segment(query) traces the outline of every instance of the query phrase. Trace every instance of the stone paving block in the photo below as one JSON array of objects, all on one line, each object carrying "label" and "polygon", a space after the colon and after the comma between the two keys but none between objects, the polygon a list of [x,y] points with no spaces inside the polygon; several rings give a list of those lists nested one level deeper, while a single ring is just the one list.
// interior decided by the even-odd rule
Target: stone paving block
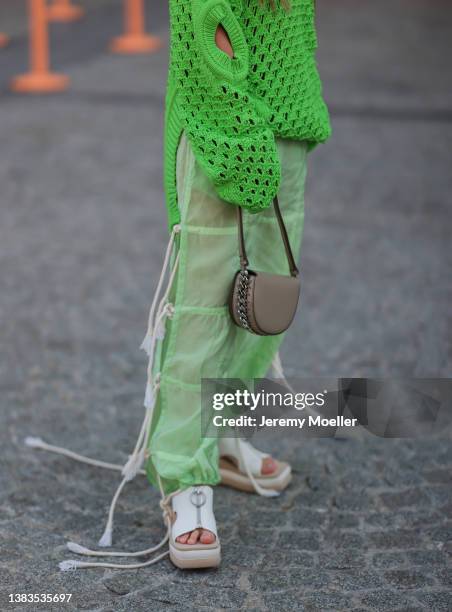
[{"label": "stone paving block", "polygon": [[370,571],[365,571],[353,568],[351,571],[338,571],[331,575],[331,584],[340,592],[358,591],[366,589],[375,589],[383,586],[383,581],[376,572]]},{"label": "stone paving block", "polygon": [[370,533],[368,536],[368,540],[373,547],[377,549],[397,549],[416,548],[419,544],[419,538],[417,533],[413,531],[399,529],[395,531],[388,531],[376,533]]},{"label": "stone paving block", "polygon": [[446,557],[443,551],[437,550],[420,550],[416,551],[407,551],[406,555],[411,565],[429,565],[446,564]]},{"label": "stone paving block", "polygon": [[350,530],[346,531],[335,531],[324,533],[325,543],[328,548],[339,549],[363,549],[365,545],[365,541],[360,534]]},{"label": "stone paving block", "polygon": [[412,570],[397,569],[399,570],[386,571],[384,574],[386,581],[396,588],[401,590],[421,588],[427,586],[431,586],[435,584],[434,580],[427,572]]},{"label": "stone paving block", "polygon": [[362,468],[352,468],[347,470],[346,474],[341,481],[342,487],[346,490],[360,489],[358,490],[366,489],[367,487],[378,486],[380,485],[381,481],[378,475],[374,472],[370,470],[362,470]]},{"label": "stone paving block", "polygon": [[416,601],[405,595],[392,591],[382,589],[377,591],[370,591],[360,597],[362,604],[373,610],[383,611],[388,610],[392,611],[402,609],[406,609],[416,605]]},{"label": "stone paving block", "polygon": [[319,539],[319,533],[305,530],[306,531],[297,530],[299,531],[289,531],[278,534],[276,547],[294,549],[302,551],[316,551],[320,548]]},{"label": "stone paving block", "polygon": [[326,553],[322,552],[319,557],[319,566],[324,569],[341,570],[346,569],[361,568],[366,566],[366,560],[363,551],[354,549],[337,549]]},{"label": "stone paving block", "polygon": [[376,501],[366,492],[345,492],[334,495],[334,503],[335,507],[343,511],[350,511],[361,512],[366,511],[370,512],[376,509]]},{"label": "stone paving block", "polygon": [[328,515],[328,530],[338,530],[346,528],[351,529],[359,529],[360,523],[362,517],[358,515],[349,513],[343,513],[339,512],[335,513],[329,512]]},{"label": "stone paving block", "polygon": [[222,558],[225,564],[230,564],[234,567],[247,568],[252,568],[257,566],[262,563],[267,553],[265,547],[259,547],[251,545],[244,547],[240,541],[233,541],[227,546],[223,547],[222,554]]},{"label": "stone paving block", "polygon": [[419,472],[414,469],[411,464],[405,465],[403,463],[396,466],[388,466],[385,470],[383,478],[385,483],[390,486],[396,487],[398,486],[402,487],[420,485],[424,483],[424,477]]},{"label": "stone paving block", "polygon": [[326,511],[331,505],[333,499],[331,490],[317,490],[305,489],[294,498],[293,502],[296,507],[301,509],[305,507],[319,511]]},{"label": "stone paving block", "polygon": [[444,524],[445,518],[440,508],[433,505],[430,509],[425,508],[417,510],[405,510],[397,514],[397,521],[406,528],[413,529],[418,529],[424,531],[432,526]]},{"label": "stone paving block", "polygon": [[452,607],[452,594],[450,590],[446,591],[420,593],[416,595],[420,602],[426,607],[430,610],[434,610],[436,612],[448,612]]},{"label": "stone paving block", "polygon": [[363,520],[365,530],[392,529],[399,527],[406,526],[406,520],[404,520],[404,515],[397,512],[390,512],[387,511],[383,512],[376,512],[366,513]]},{"label": "stone paving block", "polygon": [[252,587],[256,592],[284,592],[296,589],[306,591],[315,591],[328,587],[330,583],[330,576],[325,572],[313,569],[299,568],[292,567],[283,573],[275,573],[275,571],[268,570],[260,571],[250,575],[249,580]]},{"label": "stone paving block", "polygon": [[293,507],[288,513],[288,526],[290,527],[302,529],[317,529],[323,526],[328,519],[328,515],[326,512],[310,510],[310,509],[303,507]]},{"label": "stone paving block", "polygon": [[341,610],[349,610],[350,603],[350,599],[346,596],[336,593],[324,593],[320,592],[316,594],[301,599],[305,610],[311,612],[316,612],[320,610],[334,610],[339,612]]},{"label": "stone paving block", "polygon": [[272,612],[278,610],[298,610],[301,612],[305,612],[308,608],[302,603],[300,593],[288,591],[284,593],[264,594],[262,600],[265,607],[262,609],[268,610]]},{"label": "stone paving block", "polygon": [[148,609],[168,604],[183,607],[187,601],[195,606],[201,605],[211,609],[220,608],[225,608],[240,609],[244,602],[245,598],[245,594],[237,589],[225,588],[210,588],[204,585],[202,592],[196,584],[178,582],[176,585],[169,582],[159,586],[154,589],[147,589],[141,592],[141,596],[146,598]]},{"label": "stone paving block", "polygon": [[452,568],[450,567],[441,567],[443,568],[436,569],[434,573],[440,583],[445,587],[452,587]]},{"label": "stone paving block", "polygon": [[449,524],[445,524],[439,527],[428,529],[426,533],[429,538],[433,541],[438,542],[443,545],[447,542],[452,541],[452,526],[449,522]]},{"label": "stone paving block", "polygon": [[128,573],[124,572],[116,572],[111,569],[101,581],[104,587],[114,595],[122,596],[145,588],[149,588],[154,585],[156,586],[163,581],[161,576],[148,575],[150,574],[142,572],[141,573],[135,572]]},{"label": "stone paving block", "polygon": [[377,568],[388,568],[402,566],[407,564],[407,560],[409,552],[405,553],[401,552],[392,552],[390,553],[378,553],[373,555],[372,560],[372,565]]},{"label": "stone paving block", "polygon": [[[279,573],[282,567],[287,568],[295,567],[302,568],[314,568],[317,564],[316,556],[312,553],[295,549],[276,548],[269,552],[265,552],[262,560],[259,566],[263,569],[273,569]],[[328,566],[320,560],[319,565],[324,568]]]},{"label": "stone paving block", "polygon": [[425,492],[436,502],[440,504],[449,504],[452,500],[452,492],[450,486],[442,485],[433,486],[425,488]]},{"label": "stone paving block", "polygon": [[402,508],[413,506],[417,508],[430,505],[430,498],[420,489],[414,488],[398,492],[381,494],[380,497],[383,503],[387,508],[392,510]]},{"label": "stone paving block", "polygon": [[434,469],[432,470],[425,470],[423,475],[424,475],[425,480],[432,484],[452,484],[452,476],[450,470],[442,469]]}]

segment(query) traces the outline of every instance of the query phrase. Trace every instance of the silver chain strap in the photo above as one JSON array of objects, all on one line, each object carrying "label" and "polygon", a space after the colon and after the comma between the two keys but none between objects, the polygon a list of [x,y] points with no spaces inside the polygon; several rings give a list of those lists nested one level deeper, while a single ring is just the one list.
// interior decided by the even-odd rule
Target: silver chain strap
[{"label": "silver chain strap", "polygon": [[247,269],[241,269],[239,277],[238,295],[237,306],[237,313],[242,327],[247,330],[251,331],[248,319],[247,310],[247,305],[249,282],[249,273]]}]

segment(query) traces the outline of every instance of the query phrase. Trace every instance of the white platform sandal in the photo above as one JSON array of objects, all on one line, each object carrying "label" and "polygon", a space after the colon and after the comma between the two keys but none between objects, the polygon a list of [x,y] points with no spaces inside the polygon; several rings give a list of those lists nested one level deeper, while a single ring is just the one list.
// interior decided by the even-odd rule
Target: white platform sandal
[{"label": "white platform sandal", "polygon": [[269,497],[279,495],[288,485],[292,479],[291,468],[288,463],[275,460],[277,467],[276,471],[267,475],[261,474],[262,460],[270,455],[262,452],[255,448],[246,439],[238,438],[219,438],[220,467],[221,484],[229,486],[247,492],[255,492],[263,496]]},{"label": "white platform sandal", "polygon": [[[216,527],[216,523],[213,511],[213,492],[211,487],[203,485],[188,488],[178,493],[172,497],[171,525],[169,539],[169,548],[170,558],[174,565],[183,569],[206,568],[219,566],[221,559],[221,549]],[[184,544],[177,542],[176,538],[195,529],[205,529],[211,531],[215,536],[215,541],[211,544]]]}]

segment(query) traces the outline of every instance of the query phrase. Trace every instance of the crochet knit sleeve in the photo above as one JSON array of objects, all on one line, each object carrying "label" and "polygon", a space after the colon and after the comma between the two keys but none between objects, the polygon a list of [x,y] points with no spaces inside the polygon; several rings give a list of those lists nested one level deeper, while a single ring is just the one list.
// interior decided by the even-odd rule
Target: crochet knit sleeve
[{"label": "crochet knit sleeve", "polygon": [[[182,104],[186,128],[197,159],[214,184],[217,192],[222,199],[245,208],[252,212],[257,212],[269,206],[278,190],[281,170],[274,134],[266,122],[271,111],[266,104],[249,93],[247,80],[249,71],[248,46],[240,25],[230,5],[231,0],[192,0],[192,14],[194,41],[197,52],[198,65],[189,63],[186,74],[189,85],[182,88]],[[215,32],[220,23],[226,31],[234,53],[233,58],[218,48],[215,42]]]}]

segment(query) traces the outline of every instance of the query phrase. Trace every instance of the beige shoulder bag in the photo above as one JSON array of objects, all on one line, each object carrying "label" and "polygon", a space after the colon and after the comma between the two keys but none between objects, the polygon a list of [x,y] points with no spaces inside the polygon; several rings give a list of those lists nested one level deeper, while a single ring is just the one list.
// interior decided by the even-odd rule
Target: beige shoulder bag
[{"label": "beige shoulder bag", "polygon": [[299,299],[300,287],[299,273],[293,256],[284,222],[281,213],[277,196],[275,196],[273,203],[289,266],[290,276],[254,271],[248,268],[249,264],[245,248],[243,225],[243,215],[241,206],[237,206],[240,263],[240,269],[235,275],[230,295],[229,308],[231,316],[235,324],[244,329],[259,335],[276,335],[285,331],[291,323],[294,317]]}]

